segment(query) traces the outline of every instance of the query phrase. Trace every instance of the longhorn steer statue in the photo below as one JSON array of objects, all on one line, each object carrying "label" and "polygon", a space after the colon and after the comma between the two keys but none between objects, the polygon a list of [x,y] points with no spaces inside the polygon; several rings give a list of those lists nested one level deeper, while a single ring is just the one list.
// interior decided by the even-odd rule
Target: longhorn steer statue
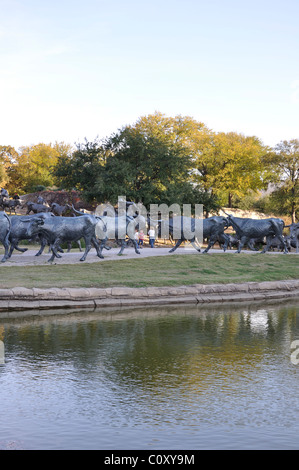
[{"label": "longhorn steer statue", "polygon": [[16,207],[22,205],[20,198],[8,199],[1,196],[0,197],[0,205],[4,210],[7,209],[8,209],[10,213],[11,214],[12,209],[16,214]]},{"label": "longhorn steer statue", "polygon": [[[122,255],[126,245],[126,235],[133,245],[137,254],[140,254],[137,243],[134,237],[136,227],[142,228],[146,227],[146,218],[140,215],[132,216],[126,214],[122,216],[109,216],[105,215],[99,216],[89,216],[97,219],[96,232],[96,238],[101,241],[100,246],[100,253],[102,253],[103,248],[110,249],[110,248],[106,246],[106,242],[110,239],[116,240],[121,242],[121,248],[118,255]],[[81,216],[82,216],[82,213],[78,211],[72,205],[73,212]]]},{"label": "longhorn steer statue", "polygon": [[4,213],[0,213],[0,241],[3,245],[5,249],[5,252],[4,256],[1,260],[2,264],[3,263],[8,259],[9,247],[9,237],[11,226],[11,224],[9,218],[5,212]]},{"label": "longhorn steer statue", "polygon": [[101,251],[105,247],[106,241],[110,239],[121,241],[121,248],[118,255],[122,254],[125,248],[126,244],[126,235],[133,245],[137,254],[141,254],[138,249],[138,245],[134,237],[135,229],[139,226],[143,227],[146,225],[146,221],[144,217],[139,215],[136,217],[125,215],[123,216],[117,216],[113,217],[109,216],[97,216],[98,221],[96,229],[96,235],[99,240],[101,240]]},{"label": "longhorn steer statue", "polygon": [[5,198],[9,198],[9,194],[7,190],[3,188],[1,188],[0,193],[0,197]]},{"label": "longhorn steer statue", "polygon": [[180,246],[183,241],[190,241],[193,247],[200,253],[201,249],[198,243],[198,238],[203,239],[208,238],[208,247],[202,252],[206,254],[217,241],[221,240],[221,242],[225,244],[225,250],[228,243],[228,238],[225,237],[224,230],[228,225],[227,219],[224,217],[216,216],[205,219],[196,219],[182,216],[178,216],[168,220],[161,220],[159,223],[159,233],[169,233],[173,238],[178,239],[177,244],[168,252],[173,252]]},{"label": "longhorn steer statue", "polygon": [[287,245],[283,236],[283,230],[285,226],[283,219],[274,218],[262,219],[240,218],[227,214],[229,224],[233,227],[240,242],[237,253],[240,253],[244,245],[254,239],[260,239],[266,237],[266,245],[262,252],[263,253],[269,250],[273,237],[277,237],[284,247],[284,254],[288,253]]},{"label": "longhorn steer statue", "polygon": [[[10,248],[8,257],[10,258],[12,254],[15,249],[23,253],[28,250],[25,248],[20,248],[18,245],[20,241],[25,240],[31,240],[32,236],[30,231],[28,231],[29,225],[30,222],[36,219],[44,219],[48,218],[55,217],[53,213],[42,213],[25,216],[10,216],[11,228],[10,234],[9,236]],[[41,235],[39,237],[42,247],[37,255],[41,254],[47,242]]]},{"label": "longhorn steer statue", "polygon": [[294,223],[286,227],[290,227],[290,238],[289,236],[290,246],[296,247],[296,253],[298,253],[299,251],[299,223]]},{"label": "longhorn steer statue", "polygon": [[38,204],[30,201],[26,203],[27,207],[27,211],[26,215],[29,215],[31,211],[32,212],[35,214],[37,214],[45,212],[50,212],[51,210],[51,208],[43,204]]},{"label": "longhorn steer statue", "polygon": [[62,206],[57,203],[52,203],[51,206],[51,212],[52,212],[57,216],[63,216],[67,210],[72,210],[71,206],[67,204],[63,206]]},{"label": "longhorn steer statue", "polygon": [[64,242],[76,242],[83,238],[85,242],[85,251],[83,255],[79,260],[84,262],[93,244],[96,249],[98,257],[103,258],[101,254],[99,245],[96,239],[95,233],[95,229],[98,221],[95,216],[89,215],[83,215],[80,217],[56,217],[44,219],[40,226],[36,228],[34,235],[40,235],[44,237],[50,245],[52,256],[48,261],[53,262],[55,257],[60,258],[62,257],[58,253],[60,244]]}]

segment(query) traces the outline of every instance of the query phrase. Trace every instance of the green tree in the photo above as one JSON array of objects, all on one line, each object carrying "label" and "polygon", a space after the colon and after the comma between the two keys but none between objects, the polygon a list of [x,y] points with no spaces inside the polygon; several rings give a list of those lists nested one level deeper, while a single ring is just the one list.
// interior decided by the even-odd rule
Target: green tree
[{"label": "green tree", "polygon": [[11,172],[11,168],[18,154],[15,149],[11,146],[0,146],[0,185],[6,189],[10,192],[14,190],[13,185],[10,183],[12,178]]},{"label": "green tree", "polygon": [[33,146],[21,147],[21,148],[11,168],[10,173],[13,177],[13,183],[17,192],[31,192],[35,191],[36,187],[41,186],[50,187],[56,184],[56,180],[52,174],[52,170],[55,166],[59,157],[68,155],[71,149],[70,145],[62,143],[48,144],[41,143]]},{"label": "green tree", "polygon": [[295,139],[288,141],[282,141],[274,147],[273,152],[268,155],[267,162],[272,171],[272,180],[277,186],[270,196],[270,201],[277,210],[278,207],[282,214],[289,215],[294,223],[298,217],[299,203],[299,139]]},{"label": "green tree", "polygon": [[1,187],[6,185],[8,181],[7,173],[6,172],[5,163],[1,156],[0,157],[0,185]]},{"label": "green tree", "polygon": [[155,131],[157,129],[149,129],[145,132],[137,126],[131,127],[125,128],[111,138],[106,144],[106,148],[110,150],[111,154],[107,160],[106,169],[106,197],[112,201],[119,195],[124,194],[128,198],[142,203],[147,206],[152,203],[172,203],[171,199],[183,199],[189,163],[189,157],[181,146],[174,143],[170,137]]},{"label": "green tree", "polygon": [[203,187],[219,197],[225,197],[227,201],[228,207],[232,206],[233,198],[242,198],[251,191],[264,188],[266,184],[265,175],[265,169],[263,165],[263,159],[268,150],[257,137],[247,137],[242,134],[234,133],[211,133],[203,135],[200,143],[197,148],[195,163],[194,179],[200,183]]},{"label": "green tree", "polygon": [[86,142],[77,146],[77,150],[70,155],[59,157],[52,174],[64,189],[76,189],[81,191],[84,198],[89,201],[117,203],[118,196],[125,196],[129,199],[142,203],[148,207],[152,203],[164,203],[168,204],[177,203],[204,203],[206,211],[215,210],[219,207],[216,196],[211,194],[195,181],[192,175],[195,151],[203,135],[210,132],[204,125],[189,117],[178,116],[171,118],[159,113],[141,117],[132,125],[124,127],[103,141]]},{"label": "green tree", "polygon": [[147,207],[153,203],[165,203],[169,205],[175,202],[179,204],[188,203],[204,203],[206,208],[217,206],[215,197],[211,199],[210,195],[204,192],[203,188],[193,181],[192,172],[194,157],[194,150],[202,134],[208,132],[204,124],[200,123],[189,117],[178,116],[171,118],[159,113],[142,117],[133,125],[125,127],[107,139],[105,147],[111,155],[107,158],[105,177],[106,197],[114,203],[118,195],[126,195],[127,199],[131,199],[137,202],[141,202]]},{"label": "green tree", "polygon": [[87,140],[82,144],[77,144],[75,151],[70,154],[60,155],[55,166],[52,171],[52,175],[59,186],[69,190],[74,189],[81,191],[84,199],[89,202],[96,201],[103,202],[104,192],[104,175],[106,158],[107,152],[99,141],[89,142]]}]

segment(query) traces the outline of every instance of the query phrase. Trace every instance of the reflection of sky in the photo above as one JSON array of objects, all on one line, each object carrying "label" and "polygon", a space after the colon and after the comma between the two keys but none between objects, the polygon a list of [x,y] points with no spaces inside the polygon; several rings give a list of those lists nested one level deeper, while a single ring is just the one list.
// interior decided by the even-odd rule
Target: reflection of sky
[{"label": "reflection of sky", "polygon": [[263,333],[262,332],[266,333],[267,332],[268,324],[268,317],[269,315],[267,311],[268,310],[260,309],[250,315],[250,326],[252,331],[259,332]]},{"label": "reflection of sky", "polygon": [[5,361],[5,347],[3,341],[0,340],[0,364],[3,364]]}]

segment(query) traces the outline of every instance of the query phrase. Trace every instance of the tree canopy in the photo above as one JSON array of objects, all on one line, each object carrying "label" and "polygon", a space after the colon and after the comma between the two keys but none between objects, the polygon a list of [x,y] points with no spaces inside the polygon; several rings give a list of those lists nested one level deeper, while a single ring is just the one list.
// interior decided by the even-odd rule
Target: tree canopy
[{"label": "tree canopy", "polygon": [[41,144],[21,148],[17,151],[11,146],[0,146],[0,184],[7,187],[10,192],[32,192],[38,187],[58,187],[68,190],[75,189],[80,191],[84,199],[89,202],[101,203],[105,202],[116,203],[119,196],[123,196],[147,207],[151,204],[196,204],[203,204],[206,212],[217,211],[221,205],[230,207],[247,198],[253,198],[271,182],[275,184],[275,188],[269,200],[274,208],[279,208],[282,214],[290,215],[294,221],[298,212],[298,169],[299,141],[295,139],[290,141],[283,141],[273,149],[266,147],[257,136],[247,136],[234,132],[214,132],[203,123],[188,116],[179,115],[172,117],[157,112],[139,118],[134,124],[125,126],[106,138],[90,142],[86,140],[73,147],[65,143]]},{"label": "tree canopy", "polygon": [[9,190],[16,192],[34,192],[39,186],[50,187],[56,184],[52,174],[52,170],[57,163],[59,157],[67,157],[71,151],[71,146],[63,143],[47,144],[40,143],[32,146],[21,147],[18,152],[14,149],[10,147],[6,148],[7,168],[7,172],[9,179]]},{"label": "tree canopy", "polygon": [[274,207],[281,213],[291,216],[292,222],[295,222],[298,215],[299,207],[299,139],[294,139],[289,141],[282,141],[274,147],[273,152],[269,153],[267,158],[267,162],[272,171],[272,181],[276,183],[276,187],[270,197]]},{"label": "tree canopy", "polygon": [[129,199],[141,203],[148,208],[150,204],[159,203],[171,204],[175,202],[179,204],[188,203],[203,203],[207,211],[219,208],[216,196],[205,190],[195,182],[192,176],[195,142],[201,135],[210,132],[205,126],[188,117],[177,116],[173,118],[167,117],[160,113],[151,115],[140,118],[134,125],[126,126],[102,141],[88,142],[78,146],[76,151],[68,158],[59,158],[53,174],[66,189],[74,189],[82,190],[86,199],[90,201],[94,199],[98,201],[116,203],[118,196],[124,195]]}]

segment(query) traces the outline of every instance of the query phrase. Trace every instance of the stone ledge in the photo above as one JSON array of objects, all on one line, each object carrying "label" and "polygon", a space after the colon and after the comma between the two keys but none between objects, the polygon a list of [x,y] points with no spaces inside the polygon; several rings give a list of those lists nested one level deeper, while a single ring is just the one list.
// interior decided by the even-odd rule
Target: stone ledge
[{"label": "stone ledge", "polygon": [[257,300],[279,299],[299,297],[299,280],[291,280],[287,281],[277,281],[253,282],[238,284],[218,284],[206,285],[198,284],[187,286],[177,286],[130,288],[123,287],[101,288],[55,288],[45,289],[16,287],[11,289],[0,289],[0,312],[28,310],[58,309],[85,308],[101,309],[111,307],[152,305],[213,303],[250,301]]},{"label": "stone ledge", "polygon": [[215,284],[207,285],[199,284],[184,286],[172,287],[174,286],[133,288],[125,287],[99,288],[52,288],[46,289],[34,288],[30,289],[22,287],[17,287],[9,289],[0,289],[0,301],[5,299],[22,300],[32,299],[37,300],[50,300],[54,299],[69,300],[75,300],[113,298],[123,299],[132,298],[138,298],[164,296],[182,296],[214,294],[219,294],[228,295],[232,294],[265,291],[291,291],[299,289],[299,280],[292,280],[288,281],[277,281],[253,282],[238,284]]}]

